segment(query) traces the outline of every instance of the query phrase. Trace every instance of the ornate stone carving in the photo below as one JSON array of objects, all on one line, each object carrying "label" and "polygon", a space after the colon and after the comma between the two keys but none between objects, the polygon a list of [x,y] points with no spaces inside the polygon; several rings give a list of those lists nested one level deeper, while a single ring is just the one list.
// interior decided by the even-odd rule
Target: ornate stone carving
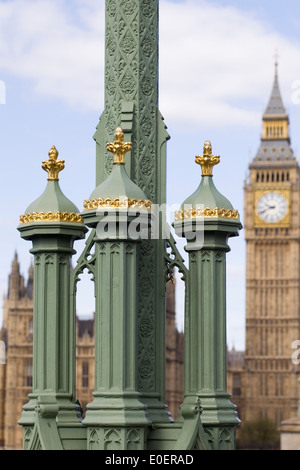
[{"label": "ornate stone carving", "polygon": [[150,18],[153,16],[155,10],[154,9],[153,2],[152,2],[149,0],[142,0],[142,11],[145,17]]},{"label": "ornate stone carving", "polygon": [[109,16],[113,17],[116,13],[116,0],[107,0],[106,5],[107,3],[107,12]]},{"label": "ornate stone carving", "polygon": [[120,44],[122,51],[126,54],[131,54],[134,52],[135,44],[135,40],[132,35],[133,34],[127,33],[126,34]]},{"label": "ornate stone carving", "polygon": [[135,6],[136,6],[134,1],[132,0],[123,0],[121,3],[121,7],[125,15],[129,16],[133,15],[133,14],[135,10]]},{"label": "ornate stone carving", "polygon": [[122,440],[121,435],[121,431],[118,429],[112,428],[114,429],[105,429],[104,432],[104,450],[121,450],[121,444]]},{"label": "ornate stone carving", "polygon": [[203,251],[201,254],[201,261],[204,262],[210,262],[211,260],[212,253],[208,251]]},{"label": "ornate stone carving", "polygon": [[127,446],[126,444],[127,450],[137,450],[140,448],[141,440],[140,433],[141,431],[137,429],[130,429],[128,430],[127,441]]},{"label": "ornate stone carving", "polygon": [[100,446],[100,440],[99,433],[97,429],[89,429],[88,432],[88,446],[89,450],[99,450]]}]

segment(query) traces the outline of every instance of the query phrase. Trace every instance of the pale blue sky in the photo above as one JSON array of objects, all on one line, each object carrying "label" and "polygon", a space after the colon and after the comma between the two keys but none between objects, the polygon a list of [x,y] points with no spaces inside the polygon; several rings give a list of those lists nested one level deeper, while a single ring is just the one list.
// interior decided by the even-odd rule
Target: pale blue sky
[{"label": "pale blue sky", "polygon": [[[279,55],[279,78],[282,95],[290,116],[292,145],[296,154],[300,144],[299,132],[300,118],[299,104],[293,102],[293,84],[300,79],[300,4],[298,0],[231,0],[199,1],[189,0],[160,0],[160,108],[171,136],[168,146],[168,199],[170,203],[180,203],[197,188],[200,180],[200,169],[195,166],[194,157],[202,151],[203,143],[207,138],[212,141],[214,153],[221,154],[221,162],[214,172],[215,185],[240,212],[243,220],[243,184],[249,161],[254,156],[259,144],[261,129],[261,117],[270,95],[274,74],[274,54],[277,47]],[[21,240],[16,228],[19,216],[31,202],[41,194],[46,184],[46,175],[41,169],[41,161],[46,159],[51,146],[55,145],[66,162],[66,168],[61,175],[61,186],[65,194],[81,209],[83,201],[94,190],[95,174],[95,145],[92,138],[103,107],[103,65],[104,35],[103,0],[0,0],[0,78],[6,85],[6,104],[0,104],[0,140],[1,144],[0,193],[2,210],[0,214],[1,242],[0,295],[7,289],[7,279],[15,249],[19,254],[22,272],[26,275],[30,262],[30,243]],[[241,349],[244,345],[245,306],[245,245],[243,230],[239,238],[231,241],[232,250],[228,255],[228,345]],[[79,314],[90,314],[92,306],[79,298]],[[177,306],[181,313],[180,299]]]}]

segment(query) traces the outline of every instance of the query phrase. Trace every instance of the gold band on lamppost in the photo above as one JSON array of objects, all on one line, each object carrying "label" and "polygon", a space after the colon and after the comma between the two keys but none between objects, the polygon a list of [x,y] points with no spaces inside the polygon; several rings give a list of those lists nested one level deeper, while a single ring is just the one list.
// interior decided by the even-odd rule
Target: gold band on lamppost
[{"label": "gold band on lamppost", "polygon": [[228,219],[239,220],[239,213],[237,210],[220,208],[214,207],[216,208],[191,208],[184,210],[180,210],[175,212],[175,221],[177,221],[198,218],[217,218]]}]

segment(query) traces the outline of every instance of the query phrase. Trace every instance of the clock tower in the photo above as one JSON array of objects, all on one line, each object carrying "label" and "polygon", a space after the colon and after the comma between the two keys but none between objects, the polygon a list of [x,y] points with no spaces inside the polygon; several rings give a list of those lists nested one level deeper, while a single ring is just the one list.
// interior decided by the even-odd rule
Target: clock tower
[{"label": "clock tower", "polygon": [[245,185],[245,208],[244,223],[246,243],[246,338],[244,390],[246,401],[242,420],[246,421],[262,418],[271,418],[278,426],[282,420],[293,416],[297,413],[298,397],[297,370],[291,359],[293,341],[300,339],[300,189],[299,166],[290,145],[289,126],[289,117],[283,104],[279,88],[276,62],[274,83],[270,98],[262,120],[262,131],[261,142],[256,155],[249,166],[249,175]]}]

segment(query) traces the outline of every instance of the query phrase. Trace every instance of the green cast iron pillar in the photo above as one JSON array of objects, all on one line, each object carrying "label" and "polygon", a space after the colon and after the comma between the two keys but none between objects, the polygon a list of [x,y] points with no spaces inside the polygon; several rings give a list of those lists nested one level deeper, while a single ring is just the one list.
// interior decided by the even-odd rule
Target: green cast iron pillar
[{"label": "green cast iron pillar", "polygon": [[226,390],[226,252],[230,251],[228,244],[228,237],[237,236],[241,225],[238,212],[232,208],[231,204],[215,187],[212,177],[212,169],[220,160],[219,156],[212,155],[211,145],[208,140],[204,145],[204,151],[202,156],[196,156],[196,162],[202,166],[202,179],[198,188],[183,204],[180,211],[175,214],[174,226],[177,234],[188,239],[185,249],[189,255],[189,306],[185,316],[185,350],[184,401],[181,407],[182,414],[188,410],[200,405],[201,409],[201,421],[209,443],[212,449],[235,449],[235,429],[239,422],[234,405],[229,401],[230,397]]},{"label": "green cast iron pillar", "polygon": [[147,429],[151,423],[147,413],[147,407],[142,403],[138,385],[138,333],[137,329],[138,313],[138,298],[136,286],[138,277],[137,264],[137,247],[143,237],[148,237],[148,227],[150,223],[151,204],[141,189],[130,180],[125,169],[124,155],[131,150],[131,144],[124,141],[124,134],[121,128],[116,129],[115,142],[107,145],[108,149],[114,154],[113,170],[105,181],[96,187],[89,200],[85,201],[82,216],[86,224],[95,229],[95,269],[94,273],[96,310],[95,315],[95,390],[93,394],[94,400],[87,407],[86,417],[82,423],[88,428],[87,443],[88,450],[144,450],[146,445]]},{"label": "green cast iron pillar", "polygon": [[[105,106],[94,136],[96,143],[96,185],[102,183],[110,173],[113,165],[111,154],[106,150],[106,143],[113,140],[115,129],[120,125],[123,129],[125,141],[132,142],[132,148],[126,160],[126,170],[132,181],[139,186],[154,204],[164,204],[166,200],[166,143],[169,138],[163,119],[158,109],[158,0],[105,0]],[[138,337],[138,368],[139,372],[138,381],[143,401],[147,406],[153,422],[170,422],[165,406],[165,287],[165,240],[160,237],[154,240],[144,240],[137,246],[138,274],[138,317],[137,321]],[[151,326],[148,336],[142,335],[146,324]]]},{"label": "green cast iron pillar", "polygon": [[[34,256],[34,296],[33,319],[34,326],[33,337],[33,389],[29,397],[29,402],[25,405],[19,422],[23,427],[24,450],[61,450],[65,448],[85,448],[85,433],[80,421],[81,410],[75,399],[75,318],[70,316],[70,257],[75,253],[73,246],[75,240],[83,238],[87,230],[76,206],[63,195],[58,182],[58,174],[64,167],[64,161],[57,160],[58,152],[53,146],[49,153],[49,160],[43,163],[43,169],[48,172],[48,183],[43,194],[29,206],[20,220],[19,230],[23,239],[32,241],[32,248],[31,252]],[[67,433],[69,441],[67,445],[64,439]]]}]

